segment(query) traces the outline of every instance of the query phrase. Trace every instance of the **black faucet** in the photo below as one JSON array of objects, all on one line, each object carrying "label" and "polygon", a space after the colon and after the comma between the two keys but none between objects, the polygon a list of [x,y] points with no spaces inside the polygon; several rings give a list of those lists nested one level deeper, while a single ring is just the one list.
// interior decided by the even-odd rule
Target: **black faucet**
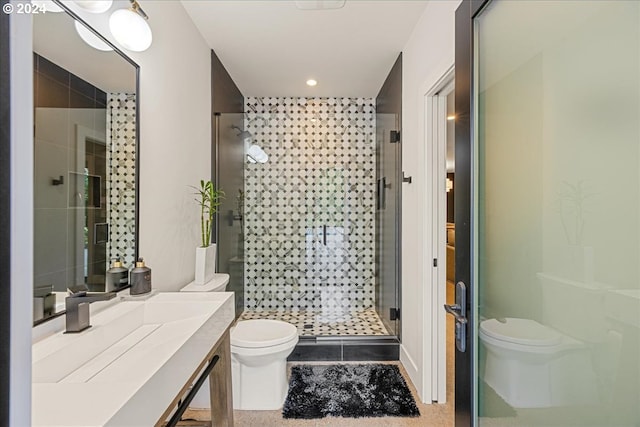
[{"label": "black faucet", "polygon": [[75,291],[69,289],[69,296],[65,298],[66,314],[66,333],[75,333],[80,332],[90,327],[90,312],[89,307],[90,303],[98,301],[104,301],[112,299],[116,296],[116,292],[86,292],[85,290]]}]

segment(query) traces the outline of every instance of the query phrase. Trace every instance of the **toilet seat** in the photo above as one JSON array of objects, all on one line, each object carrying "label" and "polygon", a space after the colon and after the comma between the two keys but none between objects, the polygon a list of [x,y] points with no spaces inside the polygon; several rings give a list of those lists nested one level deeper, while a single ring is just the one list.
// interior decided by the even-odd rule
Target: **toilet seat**
[{"label": "toilet seat", "polygon": [[562,340],[563,336],[558,332],[531,319],[511,318],[506,318],[504,322],[494,319],[485,320],[480,323],[480,331],[492,338],[511,343],[529,346],[551,346],[559,344]]},{"label": "toilet seat", "polygon": [[278,346],[284,344],[288,344],[298,338],[298,332],[296,327],[289,323],[280,321],[265,319],[256,319],[254,320],[246,320],[237,322],[236,326],[231,331],[231,346],[249,349],[260,349]]},{"label": "toilet seat", "polygon": [[480,322],[479,337],[486,343],[502,348],[510,350],[533,354],[551,354],[572,349],[583,348],[585,344],[575,339],[565,335],[556,330],[530,319],[510,318],[505,318],[506,322],[501,322],[496,319],[490,319]]}]

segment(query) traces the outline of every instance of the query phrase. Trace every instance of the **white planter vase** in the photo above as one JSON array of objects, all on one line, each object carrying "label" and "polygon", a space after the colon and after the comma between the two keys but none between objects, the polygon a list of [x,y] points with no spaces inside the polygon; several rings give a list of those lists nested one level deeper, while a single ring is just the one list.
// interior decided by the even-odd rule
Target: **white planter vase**
[{"label": "white planter vase", "polygon": [[196,250],[195,275],[195,284],[204,285],[212,279],[215,273],[216,255],[216,244],[212,244],[207,247],[197,247]]}]

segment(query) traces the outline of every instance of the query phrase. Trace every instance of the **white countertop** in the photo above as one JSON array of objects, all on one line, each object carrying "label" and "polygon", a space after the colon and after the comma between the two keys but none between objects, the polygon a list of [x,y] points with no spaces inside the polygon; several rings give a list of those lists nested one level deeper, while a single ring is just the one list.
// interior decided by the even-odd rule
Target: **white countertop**
[{"label": "white countertop", "polygon": [[[77,334],[64,334],[60,331],[39,340],[33,346],[32,426],[133,426],[137,427],[153,425],[172,402],[176,395],[234,319],[234,301],[232,292],[200,293],[159,293],[146,301],[154,303],[141,308],[146,302],[122,301],[92,316],[92,328]],[[189,314],[180,309],[181,305],[189,308]],[[82,362],[67,362],[78,357]]]},{"label": "white countertop", "polygon": [[229,282],[230,278],[229,274],[223,273],[215,273],[211,280],[206,283],[202,284],[196,284],[194,280],[188,284],[179,291],[183,292],[207,292],[216,291],[214,292],[224,291],[224,289]]}]

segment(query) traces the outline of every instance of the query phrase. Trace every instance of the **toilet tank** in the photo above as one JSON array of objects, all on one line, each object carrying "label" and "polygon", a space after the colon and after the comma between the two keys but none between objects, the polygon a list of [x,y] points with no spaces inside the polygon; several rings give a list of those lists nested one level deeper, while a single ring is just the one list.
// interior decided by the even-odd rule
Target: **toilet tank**
[{"label": "toilet tank", "polygon": [[582,341],[593,343],[604,341],[606,333],[604,309],[604,301],[605,289],[597,286],[597,283],[590,284],[579,282],[545,273],[536,273],[542,289],[543,313],[543,323],[556,329],[567,335]]}]

